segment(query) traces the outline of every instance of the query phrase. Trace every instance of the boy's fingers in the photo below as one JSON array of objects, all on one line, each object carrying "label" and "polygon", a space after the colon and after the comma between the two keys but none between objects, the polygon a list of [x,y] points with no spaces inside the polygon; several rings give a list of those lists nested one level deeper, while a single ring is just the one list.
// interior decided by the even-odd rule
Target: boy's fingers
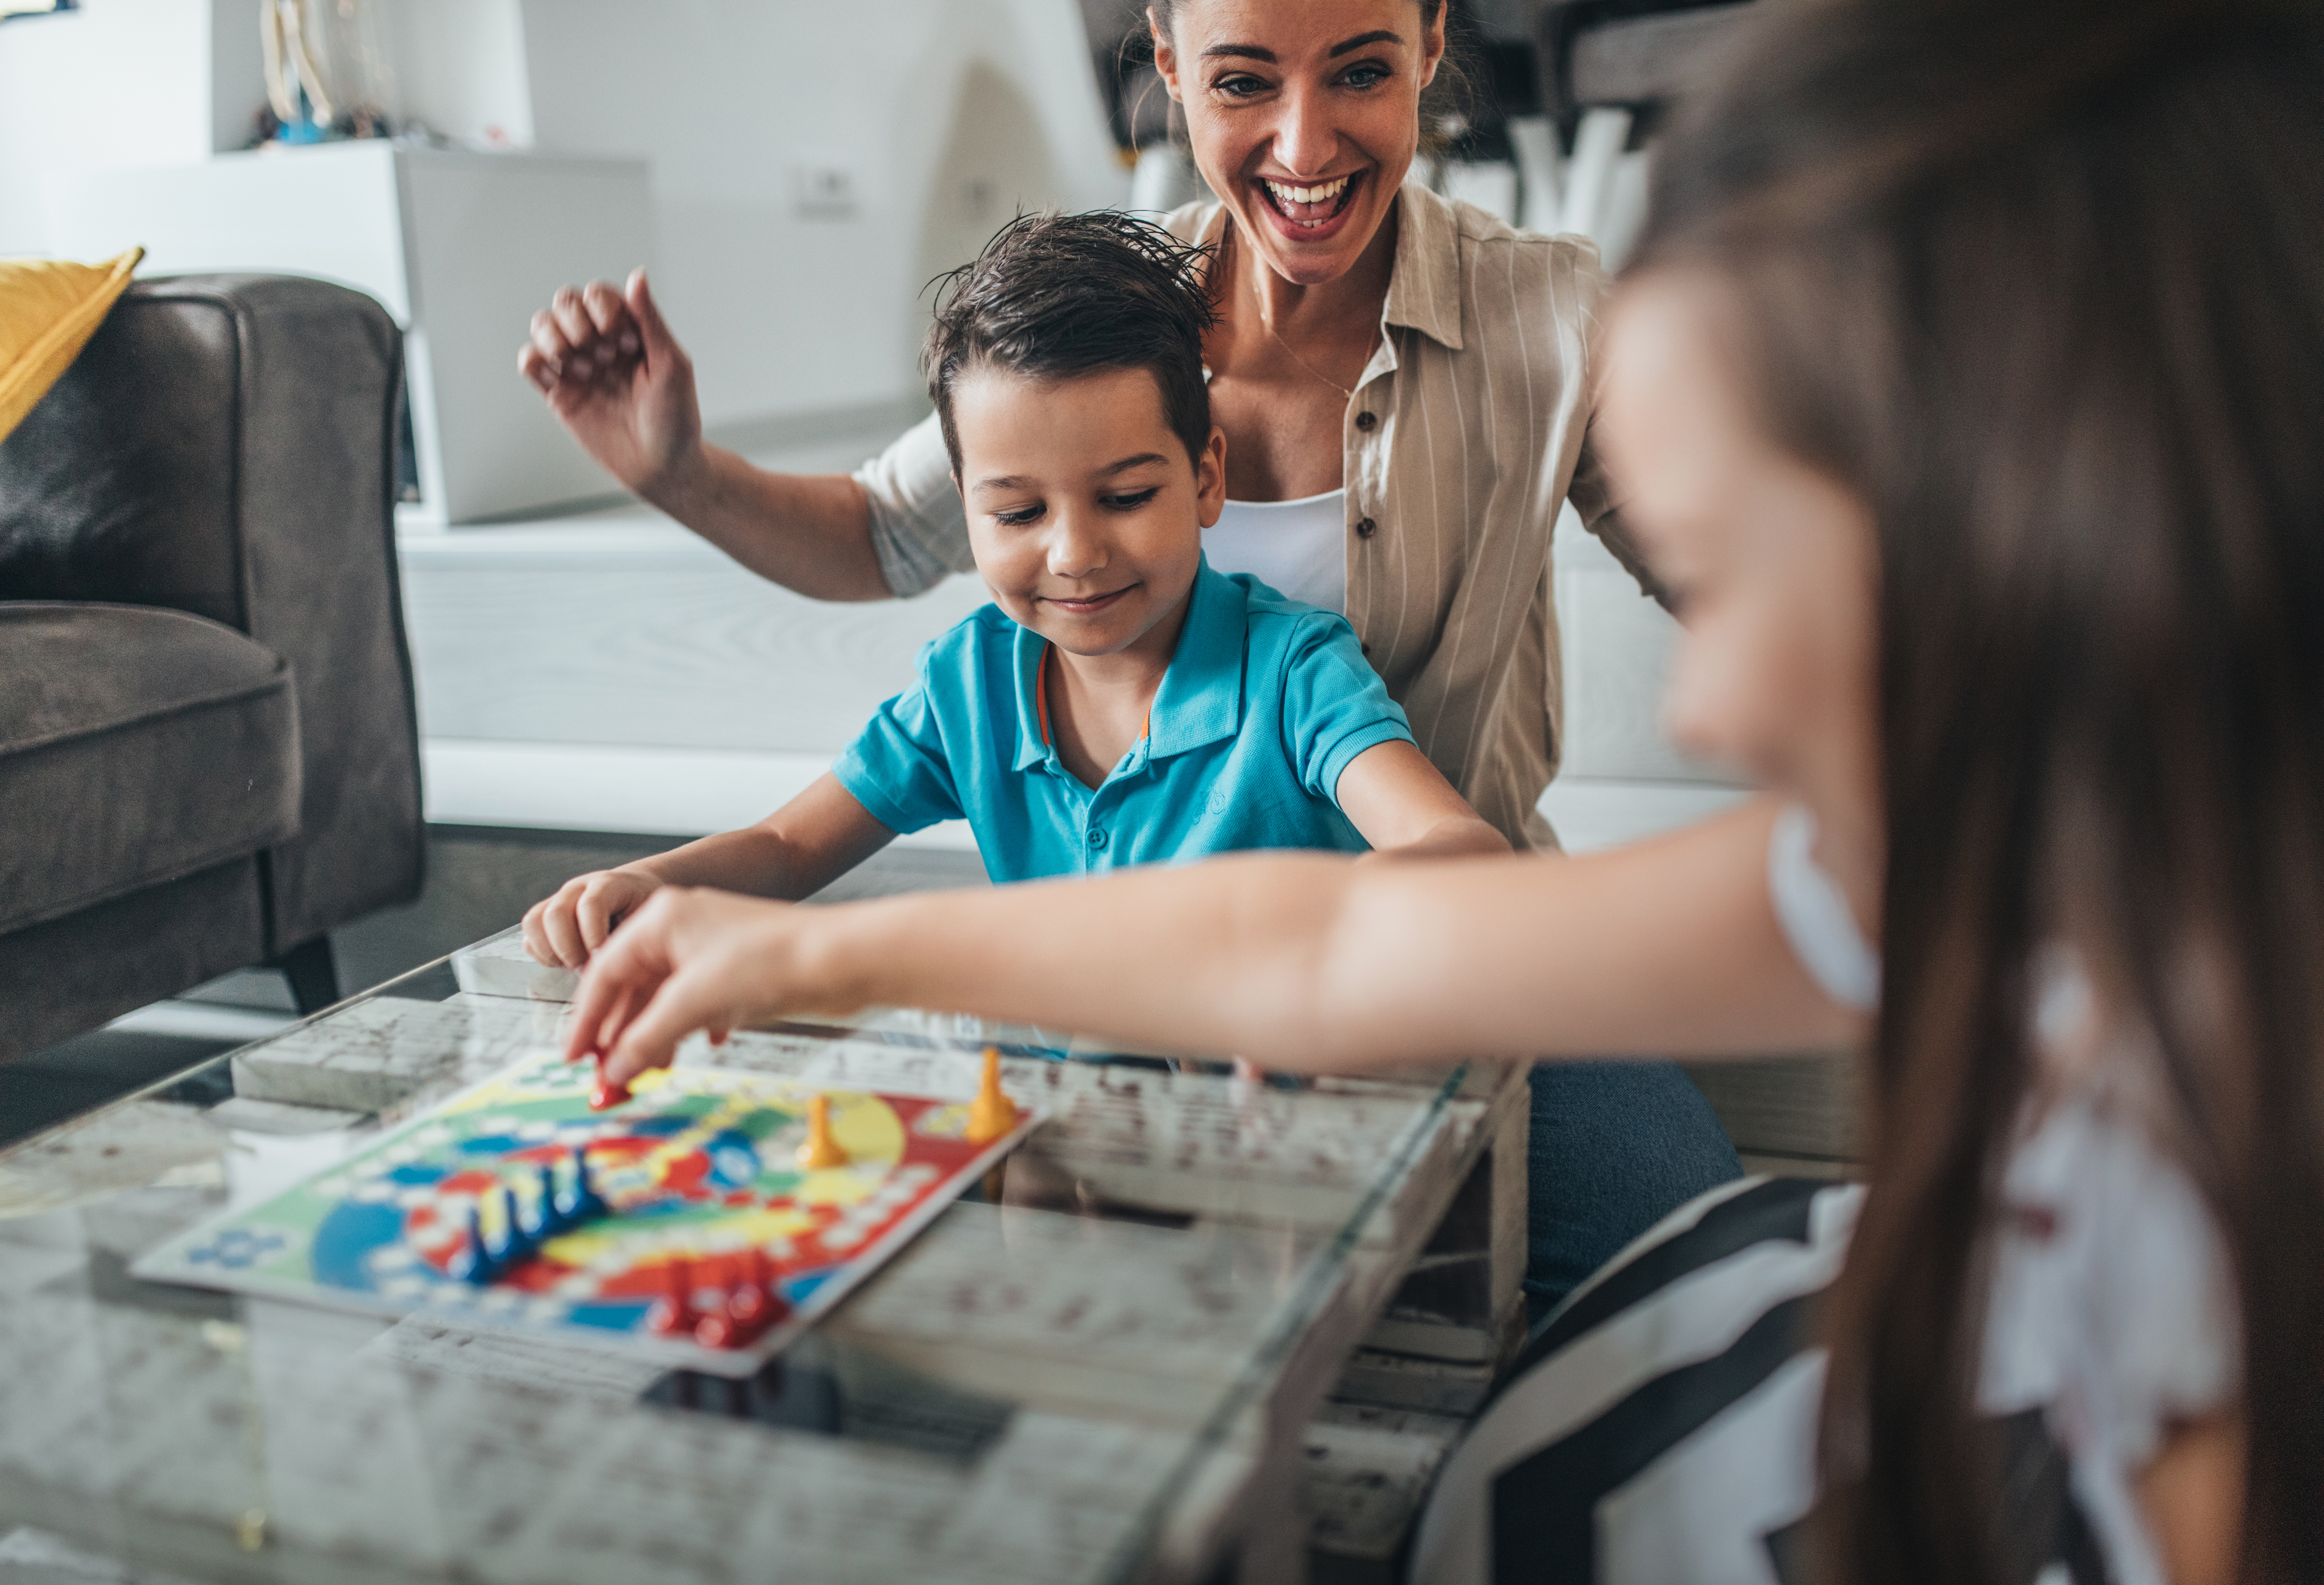
[{"label": "boy's fingers", "polygon": [[612,910],[608,901],[613,889],[609,883],[602,880],[592,882],[582,889],[576,904],[576,912],[580,939],[586,951],[593,953],[602,945],[611,932],[613,924]]},{"label": "boy's fingers", "polygon": [[588,954],[576,926],[573,909],[567,890],[562,888],[543,909],[542,928],[560,966],[569,969],[581,969],[586,961]]},{"label": "boy's fingers", "polygon": [[536,904],[527,910],[521,920],[522,941],[527,953],[536,961],[548,966],[560,966],[542,930],[542,916],[548,904],[544,902]]}]

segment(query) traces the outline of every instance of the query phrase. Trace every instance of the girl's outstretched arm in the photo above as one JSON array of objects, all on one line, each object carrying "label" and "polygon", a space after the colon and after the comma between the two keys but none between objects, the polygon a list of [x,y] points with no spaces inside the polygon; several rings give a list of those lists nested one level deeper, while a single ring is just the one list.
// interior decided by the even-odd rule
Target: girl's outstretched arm
[{"label": "girl's outstretched arm", "polygon": [[669,1061],[678,1041],[699,1028],[719,1032],[798,1011],[912,1005],[1083,1031],[1146,1048],[1244,1055],[1272,1068],[1338,1071],[1481,1055],[1738,1054],[1835,1044],[1858,1036],[1860,1022],[1823,998],[1794,959],[1772,912],[1765,875],[1773,801],[1761,800],[1670,836],[1583,858],[1501,857],[1369,866],[1320,855],[1247,855],[1103,877],[803,908],[665,887],[592,959],[576,1009],[568,1054],[604,1053],[616,1080]]}]

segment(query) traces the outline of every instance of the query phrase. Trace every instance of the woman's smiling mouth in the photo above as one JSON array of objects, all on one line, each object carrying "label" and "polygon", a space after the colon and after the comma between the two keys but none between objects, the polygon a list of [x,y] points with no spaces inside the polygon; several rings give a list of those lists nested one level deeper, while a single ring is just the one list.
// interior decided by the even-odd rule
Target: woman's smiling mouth
[{"label": "woman's smiling mouth", "polygon": [[1324,229],[1346,212],[1359,187],[1360,172],[1353,172],[1303,185],[1261,177],[1257,183],[1267,207],[1294,232]]}]

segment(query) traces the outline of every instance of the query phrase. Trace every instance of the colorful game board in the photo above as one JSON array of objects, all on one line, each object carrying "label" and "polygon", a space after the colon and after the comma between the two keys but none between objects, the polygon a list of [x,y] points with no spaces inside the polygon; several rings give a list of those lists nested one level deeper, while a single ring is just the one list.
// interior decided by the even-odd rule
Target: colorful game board
[{"label": "colorful game board", "polygon": [[920,1096],[825,1090],[790,1080],[715,1067],[656,1071],[635,1082],[633,1098],[602,1113],[589,1109],[593,1071],[544,1052],[392,1130],[359,1154],[270,1198],[205,1222],[139,1259],[134,1275],[394,1314],[417,1311],[470,1324],[621,1343],[669,1364],[734,1376],[750,1374],[886,1259],[1030,1130],[1038,1117],[1020,1110],[1006,1133],[980,1144],[973,1103]]}]

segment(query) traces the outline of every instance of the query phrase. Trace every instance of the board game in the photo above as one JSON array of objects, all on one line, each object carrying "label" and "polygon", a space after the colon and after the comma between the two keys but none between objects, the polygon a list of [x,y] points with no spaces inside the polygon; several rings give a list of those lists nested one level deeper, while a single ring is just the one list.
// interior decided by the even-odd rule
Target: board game
[{"label": "board game", "polygon": [[630,1098],[603,1111],[591,1108],[595,1073],[545,1051],[389,1132],[358,1154],[281,1192],[206,1221],[138,1259],[133,1275],[392,1314],[422,1312],[443,1320],[620,1345],[667,1364],[731,1376],[750,1375],[888,1258],[1038,1123],[1000,1093],[991,1057],[977,1100],[825,1089],[790,1079],[713,1066],[655,1071],[635,1080]]}]

